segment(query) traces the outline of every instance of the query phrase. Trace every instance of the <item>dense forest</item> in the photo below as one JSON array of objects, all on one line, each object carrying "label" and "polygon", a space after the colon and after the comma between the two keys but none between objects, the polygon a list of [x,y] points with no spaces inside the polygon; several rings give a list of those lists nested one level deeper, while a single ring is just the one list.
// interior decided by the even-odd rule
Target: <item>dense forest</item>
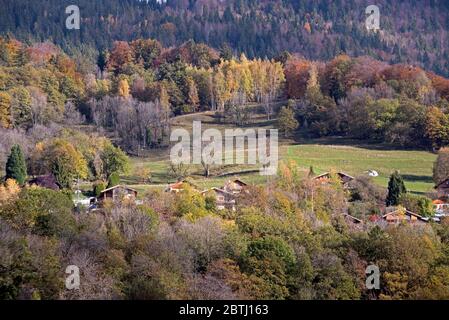
[{"label": "dense forest", "polygon": [[4,35],[10,33],[22,41],[41,41],[50,40],[81,59],[88,57],[92,60],[99,51],[110,48],[113,42],[119,40],[130,41],[141,38],[159,39],[165,47],[174,46],[192,39],[218,49],[230,47],[235,54],[245,53],[249,57],[272,58],[284,51],[298,53],[310,60],[327,60],[344,53],[353,56],[368,55],[389,63],[406,63],[419,66],[445,76],[449,76],[448,53],[447,49],[449,22],[447,1],[404,0],[400,1],[377,1],[380,11],[381,30],[377,33],[367,32],[365,25],[365,8],[372,3],[364,0],[338,0],[334,1],[320,0],[308,1],[286,0],[278,1],[256,0],[169,0],[160,4],[156,1],[119,0],[77,1],[82,17],[80,30],[66,30],[65,25],[65,8],[74,1],[50,0],[46,1],[2,0],[0,4],[3,9],[0,13],[0,32]]}]

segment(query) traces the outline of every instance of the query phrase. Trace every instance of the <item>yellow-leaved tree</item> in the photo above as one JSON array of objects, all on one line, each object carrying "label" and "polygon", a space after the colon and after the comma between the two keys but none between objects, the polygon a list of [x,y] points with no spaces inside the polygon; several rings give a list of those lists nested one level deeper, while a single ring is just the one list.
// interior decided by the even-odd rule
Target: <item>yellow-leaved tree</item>
[{"label": "yellow-leaved tree", "polygon": [[88,171],[87,163],[81,152],[65,139],[56,139],[46,146],[44,153],[44,162],[47,168],[55,177],[59,185],[64,188],[71,188],[72,184],[75,179],[87,179]]},{"label": "yellow-leaved tree", "polygon": [[129,97],[130,93],[130,89],[128,81],[125,79],[123,79],[119,81],[118,86],[118,92],[119,96],[126,98]]},{"label": "yellow-leaved tree", "polygon": [[18,194],[20,193],[21,189],[17,182],[13,179],[7,179],[5,183],[4,184],[0,184],[0,205],[1,205],[17,197]]},{"label": "yellow-leaved tree", "polygon": [[0,127],[7,128],[11,127],[11,109],[10,111],[11,105],[11,97],[8,93],[4,92],[0,92]]}]

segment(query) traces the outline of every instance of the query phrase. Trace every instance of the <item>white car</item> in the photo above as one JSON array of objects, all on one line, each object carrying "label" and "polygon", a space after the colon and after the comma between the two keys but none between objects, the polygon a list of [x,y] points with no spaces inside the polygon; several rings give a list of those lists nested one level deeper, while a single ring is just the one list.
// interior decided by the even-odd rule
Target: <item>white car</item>
[{"label": "white car", "polygon": [[374,170],[368,170],[368,175],[372,177],[376,177],[379,176],[378,172]]}]

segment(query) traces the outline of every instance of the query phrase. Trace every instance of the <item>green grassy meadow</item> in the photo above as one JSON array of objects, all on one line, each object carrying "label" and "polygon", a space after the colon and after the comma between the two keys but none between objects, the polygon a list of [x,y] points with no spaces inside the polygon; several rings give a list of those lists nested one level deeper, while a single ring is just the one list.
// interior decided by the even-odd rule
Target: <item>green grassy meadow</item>
[{"label": "green grassy meadow", "polygon": [[[319,174],[330,170],[342,171],[354,176],[367,174],[367,170],[375,170],[379,173],[378,177],[373,178],[377,184],[387,187],[389,175],[395,170],[399,170],[405,181],[406,186],[409,191],[423,194],[432,190],[434,185],[432,179],[432,166],[436,156],[431,153],[423,151],[385,150],[368,149],[364,147],[341,145],[295,144],[291,145],[281,145],[281,160],[293,161],[302,169],[304,176],[312,165],[315,173]],[[131,165],[132,169],[130,174],[122,178],[122,182],[128,184],[141,191],[151,188],[162,188],[175,181],[167,176],[168,160],[168,154],[163,158],[151,155],[144,158],[131,158]],[[193,167],[192,179],[199,187],[206,188],[214,186],[221,186],[233,176],[204,178],[200,174],[200,168]],[[267,178],[256,173],[235,175],[249,183],[260,184],[265,182]],[[144,184],[139,181],[138,172],[142,168],[150,169],[152,177],[150,184]],[[234,166],[235,171],[246,169],[249,166]]]},{"label": "green grassy meadow", "polygon": [[[304,175],[308,173],[310,166],[313,166],[315,173],[319,174],[331,170],[342,171],[353,176],[366,175],[368,170],[375,170],[380,174],[373,180],[382,187],[387,187],[389,175],[395,170],[399,170],[405,181],[407,189],[412,192],[422,194],[432,191],[434,185],[432,179],[432,167],[437,155],[426,151],[406,150],[399,150],[392,147],[375,144],[362,144],[358,141],[340,138],[310,139],[299,137],[296,141],[279,139],[280,160],[294,161],[301,169]],[[150,150],[144,157],[131,157],[131,170],[129,174],[122,177],[122,182],[142,192],[152,188],[164,188],[174,180],[168,176],[169,149]],[[191,178],[200,188],[221,187],[225,181],[237,177],[251,184],[264,184],[268,179],[257,172],[219,177],[205,178],[202,174],[201,166],[191,166],[190,170]],[[173,127],[182,127],[191,131],[193,120],[201,120],[203,130],[212,127],[222,130],[235,127],[218,123],[211,112],[175,117],[172,123]],[[268,121],[258,114],[253,120],[253,127],[273,128],[274,120]],[[233,165],[220,168],[221,172],[238,172],[244,170],[257,168],[246,165]],[[152,178],[150,182],[143,183],[138,173],[144,168],[150,170]]]},{"label": "green grassy meadow", "polygon": [[431,191],[434,185],[432,178],[432,167],[437,155],[424,151],[394,150],[370,149],[366,146],[362,147],[339,145],[299,144],[284,147],[283,158],[294,161],[302,168],[308,168],[312,165],[316,173],[322,173],[333,169],[337,171],[342,171],[353,176],[362,175],[366,175],[368,170],[375,170],[379,173],[378,177],[372,178],[376,183],[382,186],[387,187],[389,176],[394,170],[398,170],[403,177],[408,190],[415,193],[425,193]]}]

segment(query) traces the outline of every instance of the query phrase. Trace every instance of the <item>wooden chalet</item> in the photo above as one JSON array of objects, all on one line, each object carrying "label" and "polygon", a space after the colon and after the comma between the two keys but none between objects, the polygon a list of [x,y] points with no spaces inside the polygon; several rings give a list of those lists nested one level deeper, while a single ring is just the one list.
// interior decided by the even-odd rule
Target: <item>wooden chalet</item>
[{"label": "wooden chalet", "polygon": [[240,194],[247,186],[248,185],[244,182],[238,179],[232,181],[230,180],[227,182],[225,184],[223,188],[224,191],[234,194]]},{"label": "wooden chalet", "polygon": [[423,217],[415,213],[403,208],[397,208],[383,215],[382,218],[385,221],[389,224],[399,224],[403,223],[418,224],[423,224],[427,223],[429,219]]},{"label": "wooden chalet", "polygon": [[211,193],[213,193],[215,197],[216,201],[215,203],[218,210],[222,210],[226,209],[234,211],[236,210],[235,204],[236,206],[235,194],[232,193],[219,188],[213,187],[213,188],[205,190],[201,193],[205,196]]},{"label": "wooden chalet", "polygon": [[343,213],[343,217],[348,227],[353,230],[362,230],[365,226],[365,224],[363,220],[359,218],[353,216],[347,213]]},{"label": "wooden chalet", "polygon": [[98,201],[101,202],[105,201],[110,200],[113,202],[131,201],[135,201],[137,197],[138,192],[136,190],[126,186],[120,185],[118,185],[113,187],[103,190],[98,198]]},{"label": "wooden chalet", "polygon": [[[337,172],[336,174],[339,178],[340,179],[343,186],[345,187],[349,187],[349,182],[351,182],[355,178],[343,172]],[[324,184],[329,182],[331,178],[331,173],[329,172],[327,172],[312,178],[316,181],[320,182]]]},{"label": "wooden chalet", "polygon": [[343,215],[346,221],[354,224],[363,224],[363,220],[360,219],[349,214],[345,213]]}]

